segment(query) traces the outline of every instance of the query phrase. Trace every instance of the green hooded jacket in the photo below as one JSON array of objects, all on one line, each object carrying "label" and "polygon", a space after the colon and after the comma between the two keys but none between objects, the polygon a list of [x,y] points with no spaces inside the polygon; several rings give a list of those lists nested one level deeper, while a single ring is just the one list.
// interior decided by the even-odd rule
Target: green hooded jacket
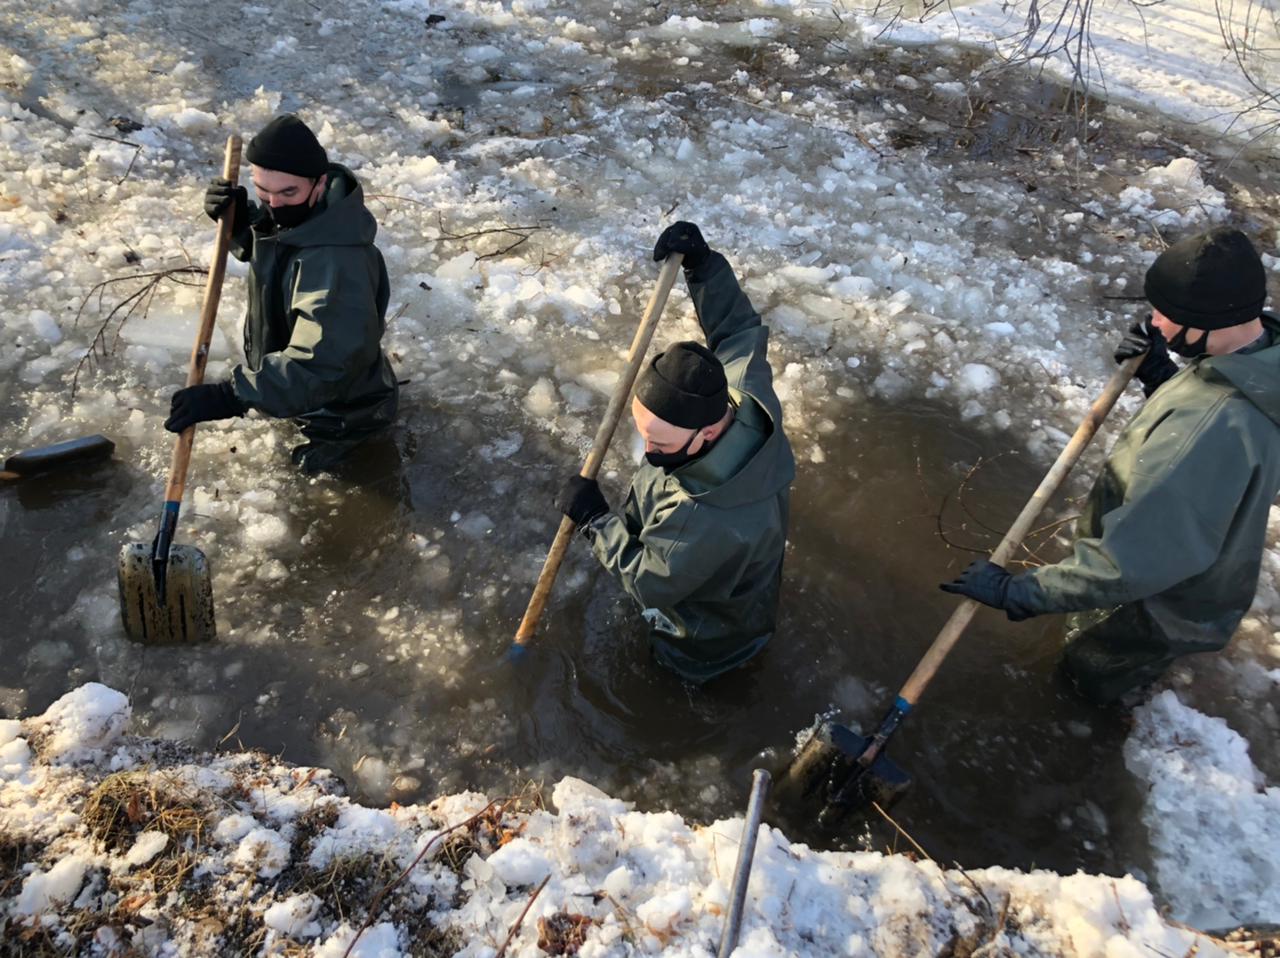
[{"label": "green hooded jacket", "polygon": [[1078,523],[1073,556],[1027,574],[1032,583],[1028,598],[1035,612],[1100,611],[1072,626],[1086,625],[1100,642],[1087,669],[1114,671],[1119,695],[1126,671],[1154,670],[1128,685],[1156,676],[1176,655],[1224,648],[1254,599],[1264,550],[1268,512],[1280,489],[1280,320],[1263,314],[1271,344],[1257,351],[1199,358],[1160,386],[1119,436]]},{"label": "green hooded jacket", "polygon": [[737,408],[734,420],[707,454],[669,472],[645,462],[633,478],[623,516],[607,512],[584,529],[599,560],[636,602],[650,626],[655,657],[690,681],[703,682],[744,663],[766,644],[774,631],[789,510],[789,487],[795,475],[794,457],[782,428],[782,409],[772,385],[772,372],[767,359],[768,333],[724,257],[712,251],[706,262],[684,274],[708,345],[724,365],[731,399]]},{"label": "green hooded jacket", "polygon": [[381,253],[374,244],[377,222],[364,206],[362,189],[354,174],[339,164],[330,164],[325,192],[312,215],[298,227],[278,232],[271,229],[266,211],[250,203],[249,223],[233,235],[232,252],[239,259],[250,261],[248,306],[244,330],[245,363],[232,369],[232,385],[238,400],[272,417],[295,418],[309,439],[346,440],[362,438],[392,422],[399,397],[394,373],[380,346],[389,296],[389,280]]}]

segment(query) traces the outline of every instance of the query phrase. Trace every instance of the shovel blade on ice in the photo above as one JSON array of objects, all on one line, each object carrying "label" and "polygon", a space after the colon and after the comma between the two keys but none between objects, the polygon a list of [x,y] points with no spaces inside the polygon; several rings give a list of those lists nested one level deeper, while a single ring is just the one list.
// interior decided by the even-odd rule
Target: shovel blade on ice
[{"label": "shovel blade on ice", "polygon": [[879,750],[868,760],[875,741],[842,726],[836,726],[835,738],[839,749],[839,759],[834,768],[832,801],[828,805],[828,818],[837,819],[848,813],[865,814],[875,805],[886,811],[905,795],[912,783],[909,774]]},{"label": "shovel blade on ice", "polygon": [[209,563],[202,551],[192,546],[177,544],[170,546],[163,574],[156,575],[152,544],[133,542],[122,546],[118,566],[118,581],[122,618],[127,634],[135,641],[149,645],[175,645],[200,643],[212,640],[216,634]]}]

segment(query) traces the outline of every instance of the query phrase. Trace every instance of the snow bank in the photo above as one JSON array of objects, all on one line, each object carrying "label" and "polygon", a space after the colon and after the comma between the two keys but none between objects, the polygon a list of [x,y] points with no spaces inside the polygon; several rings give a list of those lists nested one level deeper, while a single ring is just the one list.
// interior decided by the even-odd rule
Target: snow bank
[{"label": "snow bank", "polygon": [[72,761],[89,757],[96,751],[110,746],[121,734],[128,722],[132,712],[128,699],[122,694],[98,683],[90,683],[68,693],[56,701],[37,721],[35,726],[44,737],[42,749],[46,758],[56,761]]},{"label": "snow bank", "polygon": [[1178,912],[1195,925],[1218,928],[1265,921],[1276,922],[1280,913],[1280,787],[1269,787],[1250,759],[1248,743],[1220,718],[1208,717],[1182,704],[1173,690],[1165,690],[1136,712],[1137,724],[1124,749],[1125,765],[1148,786],[1143,816],[1156,856],[1156,876],[1163,893]]},{"label": "snow bank", "polygon": [[[508,953],[532,958],[570,940],[584,958],[649,954],[683,958],[709,958],[721,934],[743,821],[738,817],[699,827],[670,812],[641,813],[584,782],[566,777],[554,787],[549,808],[535,797],[493,803],[472,792],[443,797],[428,805],[369,810],[346,799],[340,782],[324,770],[290,768],[259,754],[201,754],[174,744],[128,737],[111,721],[114,752],[90,751],[74,766],[39,755],[28,776],[0,787],[0,817],[8,843],[25,850],[21,885],[10,881],[0,907],[16,929],[38,925],[70,953],[89,953],[90,943],[108,940],[149,953],[238,953],[249,940],[302,955],[352,956],[399,958],[430,948],[465,958],[491,958],[528,908]],[[977,952],[1080,958],[1157,954],[1226,955],[1215,940],[1164,920],[1149,891],[1138,879],[985,869],[963,873],[901,856],[813,851],[766,824],[761,826],[738,955],[756,956],[879,956]],[[23,730],[93,726],[69,718],[126,714],[117,692],[87,685],[21,725]],[[119,769],[128,769],[137,792],[114,825],[74,813]],[[1196,731],[1206,749],[1225,747],[1234,776],[1249,780],[1247,759],[1212,722],[1183,709],[1175,726]],[[147,821],[156,789],[202,820],[199,831],[165,836],[166,820]],[[1185,847],[1188,880],[1196,881],[1206,848],[1193,842]],[[407,868],[408,878],[384,895],[378,894]],[[1180,708],[1172,698],[1158,700],[1150,710]],[[161,880],[169,893],[153,899]]]}]

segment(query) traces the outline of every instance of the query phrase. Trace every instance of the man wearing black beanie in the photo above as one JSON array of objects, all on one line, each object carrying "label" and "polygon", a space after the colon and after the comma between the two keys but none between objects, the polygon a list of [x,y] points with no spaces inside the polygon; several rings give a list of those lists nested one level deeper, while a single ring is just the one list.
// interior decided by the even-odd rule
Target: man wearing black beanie
[{"label": "man wearing black beanie", "polygon": [[[981,559],[943,588],[1005,610],[1013,621],[1048,612],[1069,612],[1062,668],[1081,694],[1099,703],[1128,700],[1158,678],[1179,655],[1223,649],[1255,598],[1271,505],[1280,491],[1280,319],[1262,310],[1266,299],[1266,271],[1252,243],[1236,229],[1220,228],[1175,243],[1159,256],[1146,274],[1145,293],[1153,309],[1148,321],[1133,325],[1115,353],[1118,362],[1147,353],[1137,373],[1149,400],[1119,436],[1079,520],[1073,555],[1058,563],[1015,575]],[[1180,371],[1168,354],[1168,348],[1191,361]]]},{"label": "man wearing black beanie", "polygon": [[571,476],[557,499],[557,506],[577,523],[601,563],[636,602],[649,626],[654,657],[690,682],[702,683],[745,662],[763,648],[774,632],[789,509],[789,488],[796,472],[767,358],[768,333],[722,254],[710,250],[696,225],[681,221],[664,230],[656,243],[654,260],[682,252],[685,277],[707,344],[680,341],[657,355],[638,380],[631,412],[644,443],[645,461],[633,479],[623,513],[612,512],[596,481]]},{"label": "man wearing black beanie", "polygon": [[205,212],[213,219],[233,215],[232,254],[250,263],[248,307],[244,330],[245,363],[235,366],[228,380],[183,388],[173,395],[166,428],[177,433],[198,422],[242,416],[251,408],[273,417],[293,419],[307,441],[293,450],[293,459],[307,474],[331,469],[363,441],[385,429],[394,419],[398,399],[396,378],[380,345],[389,297],[389,281],[381,253],[373,243],[378,225],[364,205],[362,187],[350,169],[332,162],[310,129],[294,114],[275,117],[250,141],[246,150],[258,203],[249,203],[246,188],[224,179],[214,179],[205,193]]}]

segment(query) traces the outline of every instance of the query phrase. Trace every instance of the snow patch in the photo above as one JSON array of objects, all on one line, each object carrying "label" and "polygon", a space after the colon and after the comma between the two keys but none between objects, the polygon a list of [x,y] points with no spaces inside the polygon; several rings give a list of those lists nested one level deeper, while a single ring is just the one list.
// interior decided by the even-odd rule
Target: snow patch
[{"label": "snow patch", "polygon": [[1135,712],[1136,727],[1124,747],[1125,766],[1147,786],[1143,815],[1156,856],[1156,880],[1180,917],[1199,927],[1225,927],[1280,918],[1280,865],[1274,853],[1280,846],[1280,787],[1269,786],[1250,758],[1248,743],[1221,718],[1209,717],[1183,704],[1172,690],[1164,690]]}]

